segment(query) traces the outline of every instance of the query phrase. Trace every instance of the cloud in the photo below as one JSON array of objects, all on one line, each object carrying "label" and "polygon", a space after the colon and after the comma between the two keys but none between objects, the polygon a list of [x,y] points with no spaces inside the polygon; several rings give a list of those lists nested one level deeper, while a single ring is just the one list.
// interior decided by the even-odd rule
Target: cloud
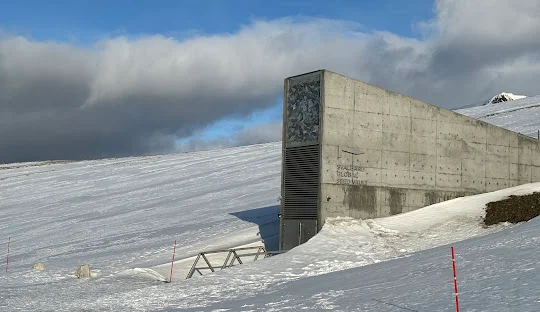
[{"label": "cloud", "polygon": [[[82,159],[172,152],[177,150],[178,139],[192,136],[211,124],[223,118],[248,117],[252,112],[271,107],[282,93],[283,78],[323,67],[434,104],[448,108],[472,103],[502,91],[531,95],[539,94],[540,88],[535,82],[540,74],[540,35],[536,31],[539,27],[540,6],[534,1],[490,0],[483,1],[441,0],[434,3],[435,17],[418,25],[423,35],[421,39],[406,38],[385,32],[363,32],[361,25],[352,22],[322,19],[294,18],[255,21],[234,33],[195,36],[183,40],[160,35],[136,37],[116,37],[103,40],[88,48],[65,43],[36,41],[23,37],[0,33],[0,162],[24,161],[44,159]],[[212,142],[192,141],[192,149],[216,146],[257,143],[272,139],[280,140],[280,127],[273,123]]]}]

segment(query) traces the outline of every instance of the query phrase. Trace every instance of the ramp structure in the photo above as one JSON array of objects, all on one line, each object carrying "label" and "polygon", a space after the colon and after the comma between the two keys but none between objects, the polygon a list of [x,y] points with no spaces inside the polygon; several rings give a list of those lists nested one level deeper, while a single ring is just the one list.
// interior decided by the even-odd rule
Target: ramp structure
[{"label": "ramp structure", "polygon": [[282,192],[280,235],[280,249],[287,250],[305,242],[319,231],[327,217],[373,218],[398,214],[457,197],[487,192],[532,182],[540,181],[540,141],[487,123],[325,70],[285,78],[284,100]]},{"label": "ramp structure", "polygon": [[[203,276],[202,270],[208,270],[212,272],[235,266],[235,261],[239,264],[243,264],[243,261],[249,260],[256,261],[259,257],[266,258],[279,254],[279,251],[267,251],[264,246],[253,246],[247,247],[225,249],[208,251],[199,253],[196,258],[186,278],[187,279],[192,278],[195,272],[196,272]],[[227,255],[224,262],[213,265],[208,258],[209,255],[214,255],[217,254]],[[205,264],[199,267],[198,264],[203,258]],[[248,258],[254,257],[252,260]]]}]

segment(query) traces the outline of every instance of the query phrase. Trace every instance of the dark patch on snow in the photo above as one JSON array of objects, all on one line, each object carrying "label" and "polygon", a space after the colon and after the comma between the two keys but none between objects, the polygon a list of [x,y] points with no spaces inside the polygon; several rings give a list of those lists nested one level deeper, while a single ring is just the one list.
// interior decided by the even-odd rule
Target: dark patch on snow
[{"label": "dark patch on snow", "polygon": [[484,222],[488,226],[502,222],[519,223],[519,222],[528,221],[540,215],[540,192],[535,192],[531,194],[519,196],[513,195],[509,196],[509,198],[494,202],[491,202],[486,205],[486,214]]}]

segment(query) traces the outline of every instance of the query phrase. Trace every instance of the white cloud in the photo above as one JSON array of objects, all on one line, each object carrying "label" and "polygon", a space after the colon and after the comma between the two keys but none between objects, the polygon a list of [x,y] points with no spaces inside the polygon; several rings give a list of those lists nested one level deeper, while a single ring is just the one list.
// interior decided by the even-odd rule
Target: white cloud
[{"label": "white cloud", "polygon": [[[268,107],[282,94],[283,79],[288,76],[325,68],[407,95],[448,108],[474,102],[504,90],[519,94],[534,95],[540,93],[536,81],[539,77],[540,37],[538,33],[540,9],[537,1],[495,0],[491,1],[441,0],[435,4],[435,18],[420,25],[426,35],[423,39],[404,38],[387,32],[364,33],[360,25],[351,22],[320,19],[284,19],[252,22],[235,33],[197,36],[181,40],[159,35],[136,38],[118,37],[104,40],[89,48],[64,43],[32,41],[22,37],[0,34],[0,162],[57,158],[77,159],[110,156],[136,155],[174,150],[177,138],[187,137],[217,120],[233,115],[246,116],[251,112]],[[221,140],[223,146],[263,142],[271,131],[279,132],[280,127],[268,125],[269,129],[242,134]]]}]

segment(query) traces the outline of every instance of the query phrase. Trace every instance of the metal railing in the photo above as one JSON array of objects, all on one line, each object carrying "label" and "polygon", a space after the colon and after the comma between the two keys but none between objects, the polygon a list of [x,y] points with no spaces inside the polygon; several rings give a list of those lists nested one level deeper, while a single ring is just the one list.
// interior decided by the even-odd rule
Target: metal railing
[{"label": "metal railing", "polygon": [[[197,272],[202,275],[202,270],[209,270],[213,272],[234,266],[236,261],[239,264],[243,264],[242,258],[253,257],[253,261],[255,261],[261,256],[265,258],[285,252],[283,251],[266,251],[264,246],[254,246],[252,247],[248,247],[225,249],[208,251],[199,253],[196,258],[186,278],[187,279],[192,278],[195,272]],[[227,253],[226,258],[222,265],[216,266],[212,265],[207,256],[210,254],[218,254],[221,253]],[[205,266],[197,266],[202,257]]]}]

